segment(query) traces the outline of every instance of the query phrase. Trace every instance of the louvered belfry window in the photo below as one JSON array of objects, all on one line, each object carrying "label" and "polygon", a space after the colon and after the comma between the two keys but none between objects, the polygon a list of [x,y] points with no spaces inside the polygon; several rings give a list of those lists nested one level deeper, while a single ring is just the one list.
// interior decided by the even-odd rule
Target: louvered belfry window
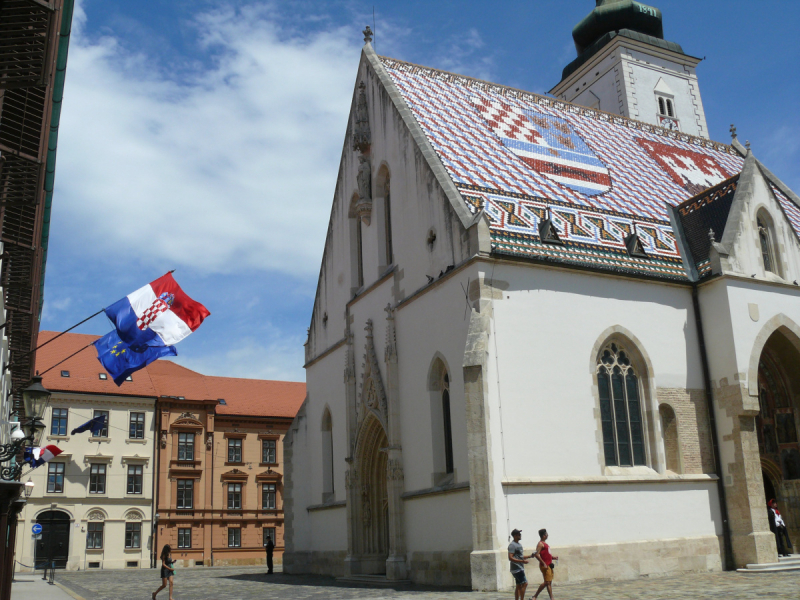
[{"label": "louvered belfry window", "polygon": [[611,343],[602,351],[597,368],[597,377],[605,458],[606,466],[631,466],[646,465],[646,457],[639,383],[639,378],[632,364],[627,351],[616,343]]}]

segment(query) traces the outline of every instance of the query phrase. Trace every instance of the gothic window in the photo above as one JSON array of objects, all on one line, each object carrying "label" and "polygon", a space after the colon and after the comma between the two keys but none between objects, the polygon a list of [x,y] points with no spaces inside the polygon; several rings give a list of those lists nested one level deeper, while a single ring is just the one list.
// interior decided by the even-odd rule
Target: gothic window
[{"label": "gothic window", "polygon": [[362,223],[360,219],[357,219],[356,224],[356,236],[357,258],[357,284],[360,289],[364,284],[363,250],[363,244]]},{"label": "gothic window", "polygon": [[646,456],[639,380],[628,353],[624,348],[616,343],[611,343],[601,352],[596,371],[599,395],[605,462],[606,466],[633,466],[646,465]]},{"label": "gothic window", "polygon": [[779,275],[774,242],[773,228],[768,218],[763,213],[758,215],[756,222],[763,264],[765,271]]},{"label": "gothic window", "polygon": [[449,375],[445,372],[443,376],[441,398],[442,403],[443,425],[443,436],[445,447],[445,472],[449,474],[454,472],[453,457],[452,430],[451,425],[450,399],[449,380]]},{"label": "gothic window", "polygon": [[323,503],[334,496],[334,467],[333,450],[332,427],[332,420],[330,410],[326,408],[322,418],[321,428],[322,448],[321,458],[322,462]]},{"label": "gothic window", "polygon": [[446,366],[440,357],[434,361],[429,378],[429,387],[431,394],[431,423],[434,473],[434,484],[446,481],[448,477],[454,474],[454,456],[451,411],[451,402],[450,377]]}]

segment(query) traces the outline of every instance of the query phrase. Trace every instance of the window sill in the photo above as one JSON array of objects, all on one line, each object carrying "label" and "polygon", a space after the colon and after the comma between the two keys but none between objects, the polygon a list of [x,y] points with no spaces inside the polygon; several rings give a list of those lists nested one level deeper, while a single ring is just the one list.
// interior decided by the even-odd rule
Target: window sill
[{"label": "window sill", "polygon": [[48,435],[47,438],[48,441],[69,441],[70,437],[69,435]]},{"label": "window sill", "polygon": [[278,467],[280,463],[274,462],[263,462],[258,464],[259,467]]},{"label": "window sill", "polygon": [[147,439],[143,438],[127,438],[126,441],[127,444],[145,444],[147,443]]},{"label": "window sill", "polygon": [[89,554],[96,554],[103,553],[104,549],[102,548],[86,548],[86,553]]},{"label": "window sill", "polygon": [[243,461],[241,462],[226,462],[225,461],[224,466],[244,466],[245,464]]},{"label": "window sill", "polygon": [[110,437],[104,436],[102,437],[90,437],[89,440],[92,443],[110,443],[111,439]]},{"label": "window sill", "polygon": [[141,553],[141,547],[135,548],[127,548],[127,546],[124,550],[125,553]]},{"label": "window sill", "polygon": [[101,498],[108,497],[108,496],[107,492],[99,493],[95,493],[89,492],[88,497],[91,498]]},{"label": "window sill", "polygon": [[502,481],[502,485],[508,487],[579,485],[604,485],[652,483],[656,484],[669,483],[693,483],[716,482],[719,476],[711,474],[686,474],[682,475],[672,474],[660,474],[653,472],[653,475],[611,475],[593,476],[522,478],[507,479]]}]

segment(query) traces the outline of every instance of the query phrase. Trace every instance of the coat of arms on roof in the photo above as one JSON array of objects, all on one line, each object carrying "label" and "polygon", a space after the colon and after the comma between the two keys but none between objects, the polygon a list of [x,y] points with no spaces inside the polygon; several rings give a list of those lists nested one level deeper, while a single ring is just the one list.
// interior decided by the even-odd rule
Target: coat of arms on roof
[{"label": "coat of arms on roof", "polygon": [[536,172],[562,185],[590,196],[601,194],[611,189],[611,180],[607,167],[565,119],[527,108],[515,107],[502,101],[473,97],[472,102],[505,147]]},{"label": "coat of arms on roof", "polygon": [[695,195],[731,177],[715,159],[706,154],[642,138],[635,139],[648,153],[667,173],[673,181],[688,191],[691,195]]}]

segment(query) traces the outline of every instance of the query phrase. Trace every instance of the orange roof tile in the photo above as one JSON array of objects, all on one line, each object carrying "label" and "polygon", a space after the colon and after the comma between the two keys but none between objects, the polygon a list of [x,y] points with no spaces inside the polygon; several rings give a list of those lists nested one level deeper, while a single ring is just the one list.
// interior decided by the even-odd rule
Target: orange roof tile
[{"label": "orange roof tile", "polygon": [[[43,376],[43,385],[52,391],[159,397],[163,396],[182,397],[188,400],[213,400],[224,399],[226,403],[217,405],[216,413],[222,415],[261,416],[293,418],[304,400],[306,392],[306,383],[211,376],[203,375],[168,360],[158,360],[133,374],[130,382],[125,382],[118,388],[110,377],[106,380],[99,379],[99,373],[106,372],[97,359],[96,352],[92,344],[99,336],[67,333],[38,351],[36,358],[36,370],[44,371],[73,353],[77,354]],[[50,331],[40,331],[39,336],[39,345],[54,338],[58,333]],[[70,377],[61,377],[61,370],[69,371]]]}]

